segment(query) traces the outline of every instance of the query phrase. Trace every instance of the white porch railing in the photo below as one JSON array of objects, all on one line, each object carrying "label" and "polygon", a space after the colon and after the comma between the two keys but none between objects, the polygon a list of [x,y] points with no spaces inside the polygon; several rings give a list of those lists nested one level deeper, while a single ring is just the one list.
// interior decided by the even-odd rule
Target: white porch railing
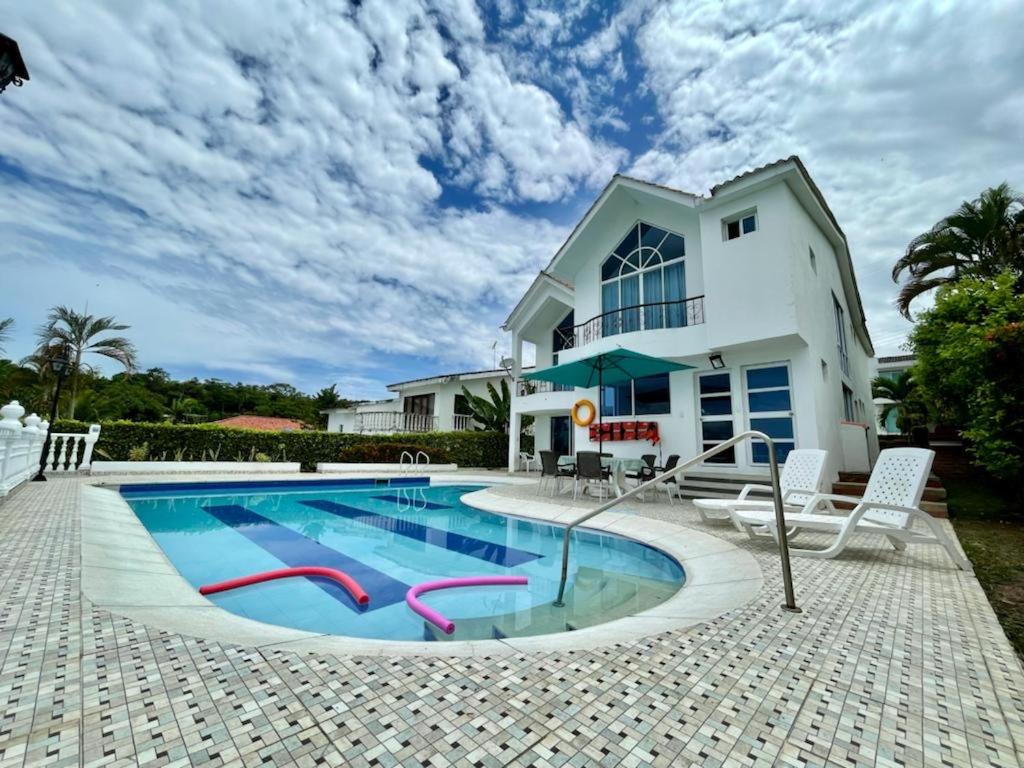
[{"label": "white porch railing", "polygon": [[475,429],[473,416],[468,415],[458,414],[454,414],[453,419],[453,431],[467,431]]},{"label": "white porch railing", "polygon": [[363,434],[369,434],[418,433],[436,431],[437,427],[437,418],[431,415],[384,411],[357,413],[354,431]]},{"label": "white porch railing", "polygon": [[[49,425],[35,414],[24,416],[25,410],[16,400],[0,408],[0,497],[5,496],[37,473]],[[53,434],[46,464],[46,472],[70,472],[78,470],[88,470],[94,446],[99,437],[100,425],[92,425],[88,434]]]}]

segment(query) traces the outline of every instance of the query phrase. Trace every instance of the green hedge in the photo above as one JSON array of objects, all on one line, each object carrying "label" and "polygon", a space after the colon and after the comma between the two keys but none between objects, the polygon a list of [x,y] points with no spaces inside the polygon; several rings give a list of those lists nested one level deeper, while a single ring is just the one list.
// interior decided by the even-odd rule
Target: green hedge
[{"label": "green hedge", "polygon": [[[317,462],[341,462],[347,449],[380,445],[413,445],[423,449],[435,463],[445,460],[466,467],[496,468],[507,466],[508,436],[500,433],[476,431],[400,434],[384,436],[314,431],[276,432],[237,429],[205,424],[195,425],[178,425],[162,423],[103,422],[97,448],[96,460],[128,461],[131,449],[147,445],[149,461],[192,460],[247,461],[256,460],[256,454],[266,454],[273,461],[300,462],[304,471],[313,471]],[[86,432],[89,425],[84,422],[60,420],[54,426],[54,432]]]}]

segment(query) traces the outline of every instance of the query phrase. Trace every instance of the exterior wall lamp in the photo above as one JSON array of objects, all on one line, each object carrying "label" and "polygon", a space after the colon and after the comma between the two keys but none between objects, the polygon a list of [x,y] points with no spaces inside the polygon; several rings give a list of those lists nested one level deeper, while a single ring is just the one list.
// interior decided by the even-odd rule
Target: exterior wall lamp
[{"label": "exterior wall lamp", "polygon": [[24,79],[29,81],[30,77],[16,41],[0,33],[0,94],[4,91],[8,85],[12,84],[17,87],[22,86]]},{"label": "exterior wall lamp", "polygon": [[57,415],[57,410],[62,384],[67,374],[70,363],[68,349],[61,347],[54,358],[49,361],[49,365],[56,378],[55,392],[52,400],[49,423],[45,440],[40,457],[39,469],[33,480],[46,482],[45,471],[50,452],[52,432]]},{"label": "exterior wall lamp", "polygon": [[722,354],[718,352],[714,352],[709,355],[709,361],[713,369],[718,370],[723,369],[725,365]]}]

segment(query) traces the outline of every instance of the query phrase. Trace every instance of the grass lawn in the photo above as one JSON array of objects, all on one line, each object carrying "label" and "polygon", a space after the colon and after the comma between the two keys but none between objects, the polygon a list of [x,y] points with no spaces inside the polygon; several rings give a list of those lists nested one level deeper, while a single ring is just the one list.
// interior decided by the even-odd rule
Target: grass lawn
[{"label": "grass lawn", "polygon": [[1024,655],[1024,510],[1002,494],[990,479],[983,477],[945,481],[951,520],[980,581],[1007,635],[1019,654]]}]

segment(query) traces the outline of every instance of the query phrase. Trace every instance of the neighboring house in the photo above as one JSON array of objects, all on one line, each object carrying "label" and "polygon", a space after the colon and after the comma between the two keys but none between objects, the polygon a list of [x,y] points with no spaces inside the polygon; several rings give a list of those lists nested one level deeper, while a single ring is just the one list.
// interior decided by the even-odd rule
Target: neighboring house
[{"label": "neighboring house", "polygon": [[395,398],[358,404],[347,408],[328,409],[320,412],[328,415],[327,431],[332,432],[352,432],[362,434],[383,434],[473,430],[480,427],[473,421],[462,391],[463,385],[471,394],[490,399],[487,385],[492,384],[500,393],[500,382],[504,377],[511,389],[512,381],[508,371],[500,369],[442,375],[396,383],[388,386],[388,390],[396,394]]},{"label": "neighboring house", "polygon": [[247,415],[241,415],[210,422],[215,425],[234,428],[270,431],[298,431],[303,429],[303,422],[296,420],[284,418]]},{"label": "neighboring house", "polygon": [[[623,457],[655,454],[691,457],[749,427],[775,437],[781,459],[794,447],[829,449],[831,477],[844,469],[865,470],[877,452],[877,434],[871,419],[870,363],[873,353],[845,235],[799,158],[791,157],[741,175],[700,196],[616,174],[510,314],[503,327],[512,334],[513,375],[519,380],[524,341],[535,345],[538,368],[576,360],[619,347],[688,364],[695,369],[644,379],[622,387],[570,391],[542,383],[531,390],[522,381],[513,400],[509,452],[510,470],[519,451],[519,426],[522,415],[535,416],[535,446],[565,454],[598,447],[586,428],[573,426],[569,409],[582,398],[601,405],[605,421],[657,421],[662,443],[639,440],[605,443],[605,449]],[[768,461],[766,446],[747,443],[722,454],[693,474],[765,475]]]},{"label": "neighboring house", "polygon": [[[916,356],[912,354],[879,357],[872,360],[872,380],[879,376],[895,379],[901,374],[912,368],[916,361]],[[873,402],[875,409],[875,421],[878,426],[880,434],[900,435],[901,431],[897,424],[899,415],[897,408],[890,412],[884,423],[880,421],[881,411],[884,406],[890,402],[884,398],[874,398]]]}]

